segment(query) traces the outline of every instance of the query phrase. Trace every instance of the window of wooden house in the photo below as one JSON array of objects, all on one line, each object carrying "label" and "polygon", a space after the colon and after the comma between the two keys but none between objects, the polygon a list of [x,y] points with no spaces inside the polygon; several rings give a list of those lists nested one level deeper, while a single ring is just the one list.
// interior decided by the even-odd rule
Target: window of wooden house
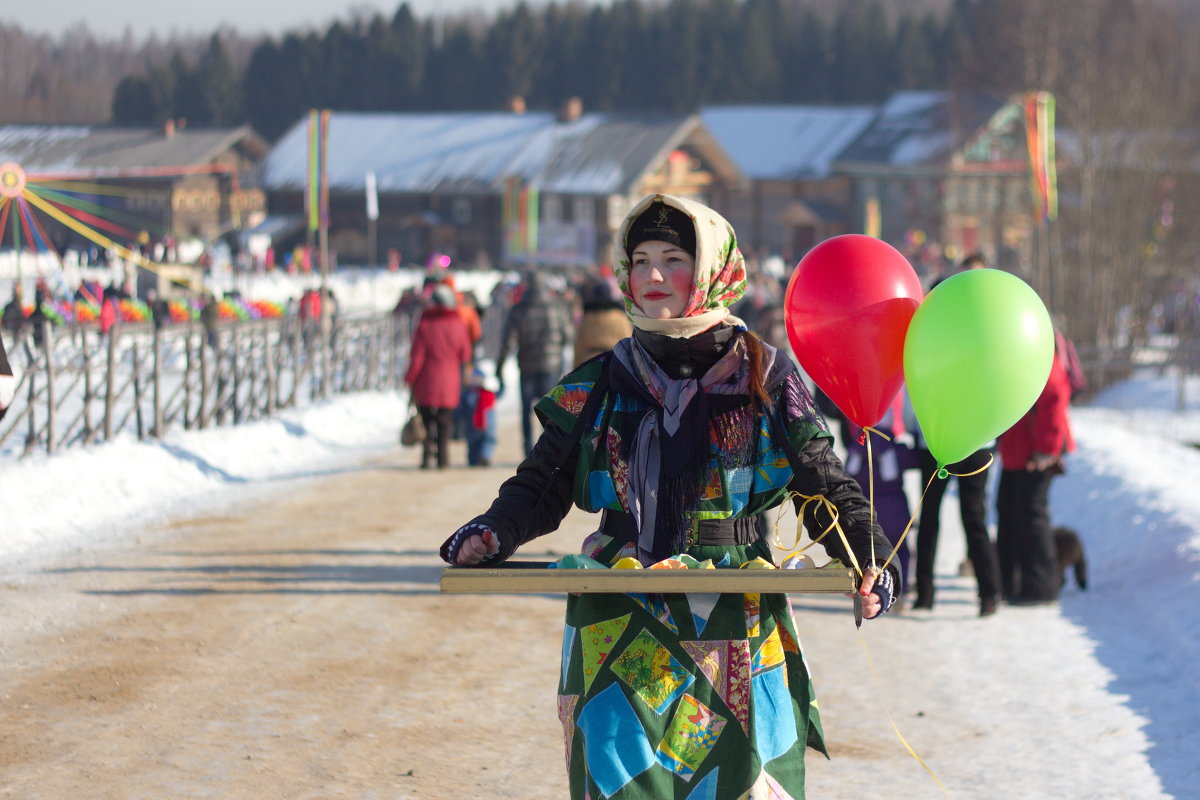
[{"label": "window of wooden house", "polygon": [[469,199],[463,198],[457,198],[452,205],[452,216],[453,222],[457,225],[465,225],[471,223],[471,204]]},{"label": "window of wooden house", "polygon": [[590,225],[594,222],[595,214],[595,206],[594,202],[591,198],[581,197],[574,200],[574,219],[577,223]]},{"label": "window of wooden house", "polygon": [[561,219],[562,214],[561,205],[561,199],[556,195],[540,195],[540,212],[539,216],[541,221],[548,224],[557,224]]}]

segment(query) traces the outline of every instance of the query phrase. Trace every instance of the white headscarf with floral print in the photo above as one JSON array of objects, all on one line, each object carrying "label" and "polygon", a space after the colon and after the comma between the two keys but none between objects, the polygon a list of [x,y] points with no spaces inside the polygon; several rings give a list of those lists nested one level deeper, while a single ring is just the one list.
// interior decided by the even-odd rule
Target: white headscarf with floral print
[{"label": "white headscarf with floral print", "polygon": [[[722,322],[744,326],[743,322],[730,313],[729,307],[744,295],[746,287],[746,272],[744,259],[737,245],[736,235],[731,225],[712,209],[698,202],[670,195],[654,194],[639,201],[628,214],[620,226],[614,249],[614,270],[625,301],[626,310],[634,326],[642,330],[679,338],[686,338],[705,331]],[[683,211],[692,219],[696,234],[695,270],[691,299],[680,317],[668,319],[655,319],[645,316],[634,302],[629,287],[630,259],[625,247],[632,223],[651,205],[660,202]]]}]

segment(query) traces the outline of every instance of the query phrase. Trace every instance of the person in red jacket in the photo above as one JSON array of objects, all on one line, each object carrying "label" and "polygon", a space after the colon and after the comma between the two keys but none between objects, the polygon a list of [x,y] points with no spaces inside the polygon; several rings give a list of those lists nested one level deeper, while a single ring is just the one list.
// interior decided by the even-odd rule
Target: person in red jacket
[{"label": "person in red jacket", "polygon": [[1002,468],[997,498],[998,525],[996,542],[1004,599],[1016,606],[1055,602],[1059,598],[1059,581],[1049,508],[1049,490],[1052,479],[1063,472],[1063,455],[1076,449],[1067,416],[1072,387],[1060,355],[1056,351],[1047,384],[1032,408],[1011,428],[999,437],[998,447]]},{"label": "person in red jacket", "polygon": [[429,469],[435,461],[439,469],[447,467],[449,462],[449,448],[453,425],[453,413],[459,404],[466,371],[472,360],[472,349],[468,330],[457,310],[457,296],[449,286],[441,283],[432,290],[430,306],[423,313],[412,338],[409,363],[405,381],[410,387],[427,432],[424,446],[421,469]]}]

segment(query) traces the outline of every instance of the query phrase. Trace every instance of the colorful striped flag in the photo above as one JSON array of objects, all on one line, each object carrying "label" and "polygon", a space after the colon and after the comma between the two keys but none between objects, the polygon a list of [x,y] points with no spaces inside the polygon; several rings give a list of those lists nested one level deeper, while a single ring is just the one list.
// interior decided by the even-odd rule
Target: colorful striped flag
[{"label": "colorful striped flag", "polygon": [[1030,163],[1030,174],[1034,208],[1038,218],[1046,222],[1054,221],[1058,214],[1058,207],[1054,129],[1055,125],[1055,102],[1052,94],[1044,91],[1027,92],[1024,101],[1027,145]]}]

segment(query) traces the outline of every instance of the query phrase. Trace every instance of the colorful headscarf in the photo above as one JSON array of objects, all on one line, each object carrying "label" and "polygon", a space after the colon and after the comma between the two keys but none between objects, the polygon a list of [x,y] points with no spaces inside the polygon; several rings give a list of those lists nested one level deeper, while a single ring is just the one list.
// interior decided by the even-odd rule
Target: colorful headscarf
[{"label": "colorful headscarf", "polygon": [[[744,259],[737,245],[736,235],[731,225],[714,210],[698,202],[670,195],[656,194],[642,199],[633,207],[620,226],[614,249],[613,262],[616,266],[615,273],[625,301],[626,310],[634,326],[640,329],[673,337],[686,338],[709,329],[722,322],[743,326],[743,322],[730,314],[729,307],[744,295],[746,288],[746,272]],[[645,316],[634,302],[629,287],[630,259],[625,247],[632,223],[653,203],[664,203],[686,213],[694,222],[696,235],[695,271],[691,299],[680,318],[654,319]]]}]

